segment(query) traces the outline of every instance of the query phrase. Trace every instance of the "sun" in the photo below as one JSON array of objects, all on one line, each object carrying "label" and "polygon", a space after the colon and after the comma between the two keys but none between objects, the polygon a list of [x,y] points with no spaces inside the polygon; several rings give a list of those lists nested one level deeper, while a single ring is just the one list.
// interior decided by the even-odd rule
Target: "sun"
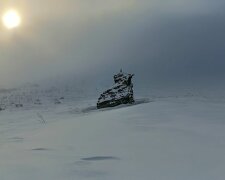
[{"label": "sun", "polygon": [[21,17],[17,11],[15,10],[9,10],[5,12],[2,17],[2,21],[4,26],[8,29],[13,29],[19,26],[20,26],[21,22]]}]

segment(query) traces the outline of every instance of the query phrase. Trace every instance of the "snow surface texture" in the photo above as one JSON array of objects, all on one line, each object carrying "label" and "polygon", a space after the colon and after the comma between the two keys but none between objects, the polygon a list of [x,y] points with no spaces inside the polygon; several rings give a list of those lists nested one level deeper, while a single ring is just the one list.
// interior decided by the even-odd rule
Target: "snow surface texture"
[{"label": "snow surface texture", "polygon": [[225,115],[225,103],[222,101],[212,101],[206,98],[184,97],[177,98],[172,97],[168,98],[156,98],[152,101],[148,103],[140,103],[147,101],[143,100],[133,106],[124,106],[117,108],[103,110],[99,110],[92,108],[96,101],[86,101],[71,105],[59,104],[57,108],[30,109],[22,108],[14,110],[6,110],[0,112],[0,180],[78,180],[82,179],[105,180],[213,180],[224,180],[225,174],[224,168],[225,166],[225,123],[224,119]]}]

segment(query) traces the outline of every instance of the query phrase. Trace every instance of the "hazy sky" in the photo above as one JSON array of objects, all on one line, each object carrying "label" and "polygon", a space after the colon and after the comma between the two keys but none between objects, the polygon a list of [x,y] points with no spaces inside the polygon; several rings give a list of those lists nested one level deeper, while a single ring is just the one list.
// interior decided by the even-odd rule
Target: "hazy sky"
[{"label": "hazy sky", "polygon": [[0,2],[0,13],[7,9],[12,7],[16,9],[21,13],[23,21],[20,27],[12,31],[6,30],[1,24],[0,29],[0,87],[7,87],[18,85],[25,82],[33,82],[47,78],[52,78],[69,74],[74,74],[82,79],[87,72],[87,76],[99,78],[103,75],[108,76],[117,71],[122,67],[129,72],[134,72],[137,78],[146,84],[157,83],[164,83],[171,84],[183,82],[215,82],[222,83],[225,76],[225,15],[224,11],[225,7],[225,1],[223,0],[142,0],[65,0],[61,1],[51,0],[4,0]]}]

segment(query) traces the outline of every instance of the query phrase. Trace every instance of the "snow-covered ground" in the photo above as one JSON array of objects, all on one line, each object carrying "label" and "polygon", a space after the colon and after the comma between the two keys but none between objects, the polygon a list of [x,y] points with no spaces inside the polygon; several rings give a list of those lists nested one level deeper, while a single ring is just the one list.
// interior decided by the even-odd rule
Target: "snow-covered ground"
[{"label": "snow-covered ground", "polygon": [[139,104],[132,106],[102,110],[93,109],[94,101],[85,101],[73,104],[72,103],[62,104],[53,107],[33,108],[28,109],[24,108],[0,111],[0,180],[81,180],[79,179],[129,180],[224,180],[225,176],[225,102],[205,98],[187,97],[169,97],[167,98],[156,98],[148,103]]}]

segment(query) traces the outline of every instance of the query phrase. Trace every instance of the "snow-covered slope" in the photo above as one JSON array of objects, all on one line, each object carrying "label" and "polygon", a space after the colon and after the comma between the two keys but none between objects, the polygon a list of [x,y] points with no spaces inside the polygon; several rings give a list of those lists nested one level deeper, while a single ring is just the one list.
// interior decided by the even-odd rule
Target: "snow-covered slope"
[{"label": "snow-covered slope", "polygon": [[71,106],[60,105],[56,110],[23,110],[13,113],[6,111],[2,113],[0,131],[1,135],[0,148],[0,180],[67,180],[94,179],[98,180],[102,179],[106,180],[150,180],[224,180],[225,174],[224,168],[225,166],[225,111],[225,103],[199,98],[170,98],[155,99],[153,102],[132,106],[99,111],[92,109],[92,111],[82,111],[83,107],[88,106],[93,103],[86,102],[81,105]]}]

